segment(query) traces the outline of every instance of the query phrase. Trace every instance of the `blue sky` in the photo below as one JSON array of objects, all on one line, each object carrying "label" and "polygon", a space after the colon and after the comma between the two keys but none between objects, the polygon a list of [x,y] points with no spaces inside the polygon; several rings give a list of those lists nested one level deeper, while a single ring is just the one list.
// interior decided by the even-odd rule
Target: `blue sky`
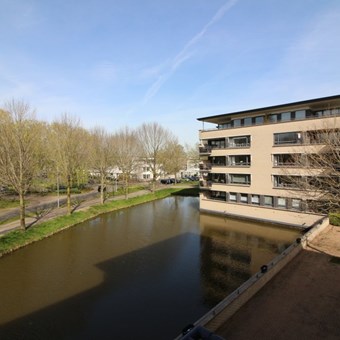
[{"label": "blue sky", "polygon": [[144,122],[158,122],[178,136],[180,142],[192,144],[198,141],[198,129],[202,127],[196,118],[212,115],[332,95],[340,94],[340,0],[180,0],[0,0],[0,104],[12,98],[27,100],[37,110],[38,118],[50,121],[67,112],[80,118],[84,127],[102,126],[112,132],[126,125],[136,127]]}]

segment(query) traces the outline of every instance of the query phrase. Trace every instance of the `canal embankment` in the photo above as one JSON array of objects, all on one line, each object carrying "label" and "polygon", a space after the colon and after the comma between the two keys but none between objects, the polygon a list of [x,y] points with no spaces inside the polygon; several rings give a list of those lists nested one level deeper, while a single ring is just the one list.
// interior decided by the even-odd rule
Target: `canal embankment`
[{"label": "canal embankment", "polygon": [[233,339],[299,339],[303,338],[320,339],[340,339],[340,330],[338,326],[338,321],[340,317],[340,296],[338,287],[340,283],[340,228],[329,224],[329,220],[325,218],[278,256],[269,263],[262,266],[257,273],[194,324],[203,326],[228,340]]},{"label": "canal embankment", "polygon": [[51,236],[62,231],[103,214],[117,210],[132,207],[137,205],[164,198],[173,194],[192,195],[199,189],[187,186],[174,186],[170,188],[160,188],[153,192],[147,190],[143,190],[129,194],[127,198],[120,196],[114,197],[101,204],[98,195],[94,196],[90,194],[89,199],[74,200],[74,210],[72,214],[68,216],[66,207],[56,208],[54,200],[35,207],[31,207],[31,210],[35,209],[37,214],[26,218],[27,227],[26,231],[20,230],[19,220],[16,220],[0,225],[0,257],[5,255],[30,244]]}]

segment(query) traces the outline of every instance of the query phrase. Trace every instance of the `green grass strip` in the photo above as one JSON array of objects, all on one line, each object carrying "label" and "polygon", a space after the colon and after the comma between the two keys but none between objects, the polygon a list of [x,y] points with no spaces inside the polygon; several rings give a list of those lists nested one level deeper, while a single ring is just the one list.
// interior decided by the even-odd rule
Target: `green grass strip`
[{"label": "green grass strip", "polygon": [[101,214],[111,212],[117,210],[131,207],[137,205],[164,198],[174,194],[179,193],[185,189],[173,187],[174,188],[168,188],[144,195],[132,198],[110,201],[102,205],[95,205],[83,211],[76,211],[71,215],[64,215],[38,224],[24,231],[18,230],[10,232],[1,237],[0,238],[0,258],[4,255],[29,244],[43,239],[68,228],[88,220],[96,217]]},{"label": "green grass strip", "polygon": [[17,200],[9,200],[3,199],[1,200],[0,198],[0,209],[4,209],[9,208],[19,207],[19,201]]},{"label": "green grass strip", "polygon": [[329,219],[331,224],[336,226],[340,226],[340,213],[330,213],[329,215]]}]

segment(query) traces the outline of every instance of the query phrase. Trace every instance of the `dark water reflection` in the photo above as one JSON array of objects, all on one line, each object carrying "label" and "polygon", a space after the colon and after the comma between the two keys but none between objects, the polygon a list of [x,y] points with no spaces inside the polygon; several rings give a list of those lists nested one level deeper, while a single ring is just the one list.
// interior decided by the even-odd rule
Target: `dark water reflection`
[{"label": "dark water reflection", "polygon": [[198,202],[196,198],[172,197],[100,217],[16,252],[0,260],[0,339],[173,339],[187,323],[193,322],[243,282],[295,239],[298,232],[289,230],[202,214],[198,213]]}]

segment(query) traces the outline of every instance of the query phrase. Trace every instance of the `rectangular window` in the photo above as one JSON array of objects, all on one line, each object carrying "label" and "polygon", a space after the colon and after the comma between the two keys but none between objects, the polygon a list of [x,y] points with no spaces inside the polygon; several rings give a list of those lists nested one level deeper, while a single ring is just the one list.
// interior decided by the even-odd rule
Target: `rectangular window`
[{"label": "rectangular window", "polygon": [[264,205],[267,206],[273,206],[273,197],[271,196],[264,196]]},{"label": "rectangular window", "polygon": [[250,183],[250,175],[246,174],[230,174],[230,182],[233,184],[249,185]]},{"label": "rectangular window", "polygon": [[211,157],[211,161],[212,165],[223,166],[227,165],[226,164],[226,157],[224,156],[214,156],[216,157]]},{"label": "rectangular window", "polygon": [[250,164],[250,155],[237,155],[233,156],[230,156],[229,159],[229,164],[232,166],[249,166]]},{"label": "rectangular window", "polygon": [[301,210],[301,201],[302,203],[301,199],[292,199],[292,208],[294,209]]},{"label": "rectangular window", "polygon": [[281,122],[290,121],[291,119],[291,112],[283,112],[285,113],[281,113]]},{"label": "rectangular window", "polygon": [[289,132],[285,133],[275,133],[274,136],[274,144],[277,145],[292,144],[296,144],[301,143],[301,133],[297,132]]},{"label": "rectangular window", "polygon": [[230,192],[229,196],[229,200],[232,202],[236,202],[237,200],[237,194],[235,193]]},{"label": "rectangular window", "polygon": [[258,125],[260,125],[264,123],[264,118],[263,116],[260,116],[253,118],[253,124]]},{"label": "rectangular window", "polygon": [[252,204],[259,205],[260,203],[260,199],[259,195],[252,195],[251,198],[251,202]]},{"label": "rectangular window", "polygon": [[233,126],[236,127],[240,127],[241,125],[241,120],[240,119],[237,119],[233,120]]},{"label": "rectangular window", "polygon": [[276,123],[278,120],[278,115],[277,114],[273,114],[269,116],[269,122],[272,123]]},{"label": "rectangular window", "polygon": [[214,149],[218,149],[225,148],[225,139],[223,138],[224,139],[220,138],[222,139],[210,140],[208,142],[208,146]]},{"label": "rectangular window", "polygon": [[240,202],[244,203],[248,203],[248,195],[246,194],[240,194]]},{"label": "rectangular window", "polygon": [[226,183],[226,174],[222,173],[211,173],[209,179],[214,183]]},{"label": "rectangular window", "polygon": [[250,136],[236,136],[238,137],[233,137],[229,138],[229,147],[249,147],[250,145]]},{"label": "rectangular window", "polygon": [[287,200],[288,199],[279,197],[277,200],[277,206],[281,208],[286,208]]},{"label": "rectangular window", "polygon": [[278,175],[274,175],[274,187],[277,188],[298,188],[299,184],[299,183],[301,180],[301,176],[290,176]]},{"label": "rectangular window", "polygon": [[296,165],[298,158],[298,154],[275,154],[274,157],[274,166],[292,166]]},{"label": "rectangular window", "polygon": [[244,124],[242,125],[247,126],[251,126],[252,124],[252,118],[250,117],[246,117],[248,118],[244,118]]},{"label": "rectangular window", "polygon": [[226,192],[220,191],[211,191],[211,195],[210,198],[213,199],[221,201],[226,201]]},{"label": "rectangular window", "polygon": [[295,120],[302,120],[306,118],[306,110],[298,110],[300,111],[295,111]]}]

